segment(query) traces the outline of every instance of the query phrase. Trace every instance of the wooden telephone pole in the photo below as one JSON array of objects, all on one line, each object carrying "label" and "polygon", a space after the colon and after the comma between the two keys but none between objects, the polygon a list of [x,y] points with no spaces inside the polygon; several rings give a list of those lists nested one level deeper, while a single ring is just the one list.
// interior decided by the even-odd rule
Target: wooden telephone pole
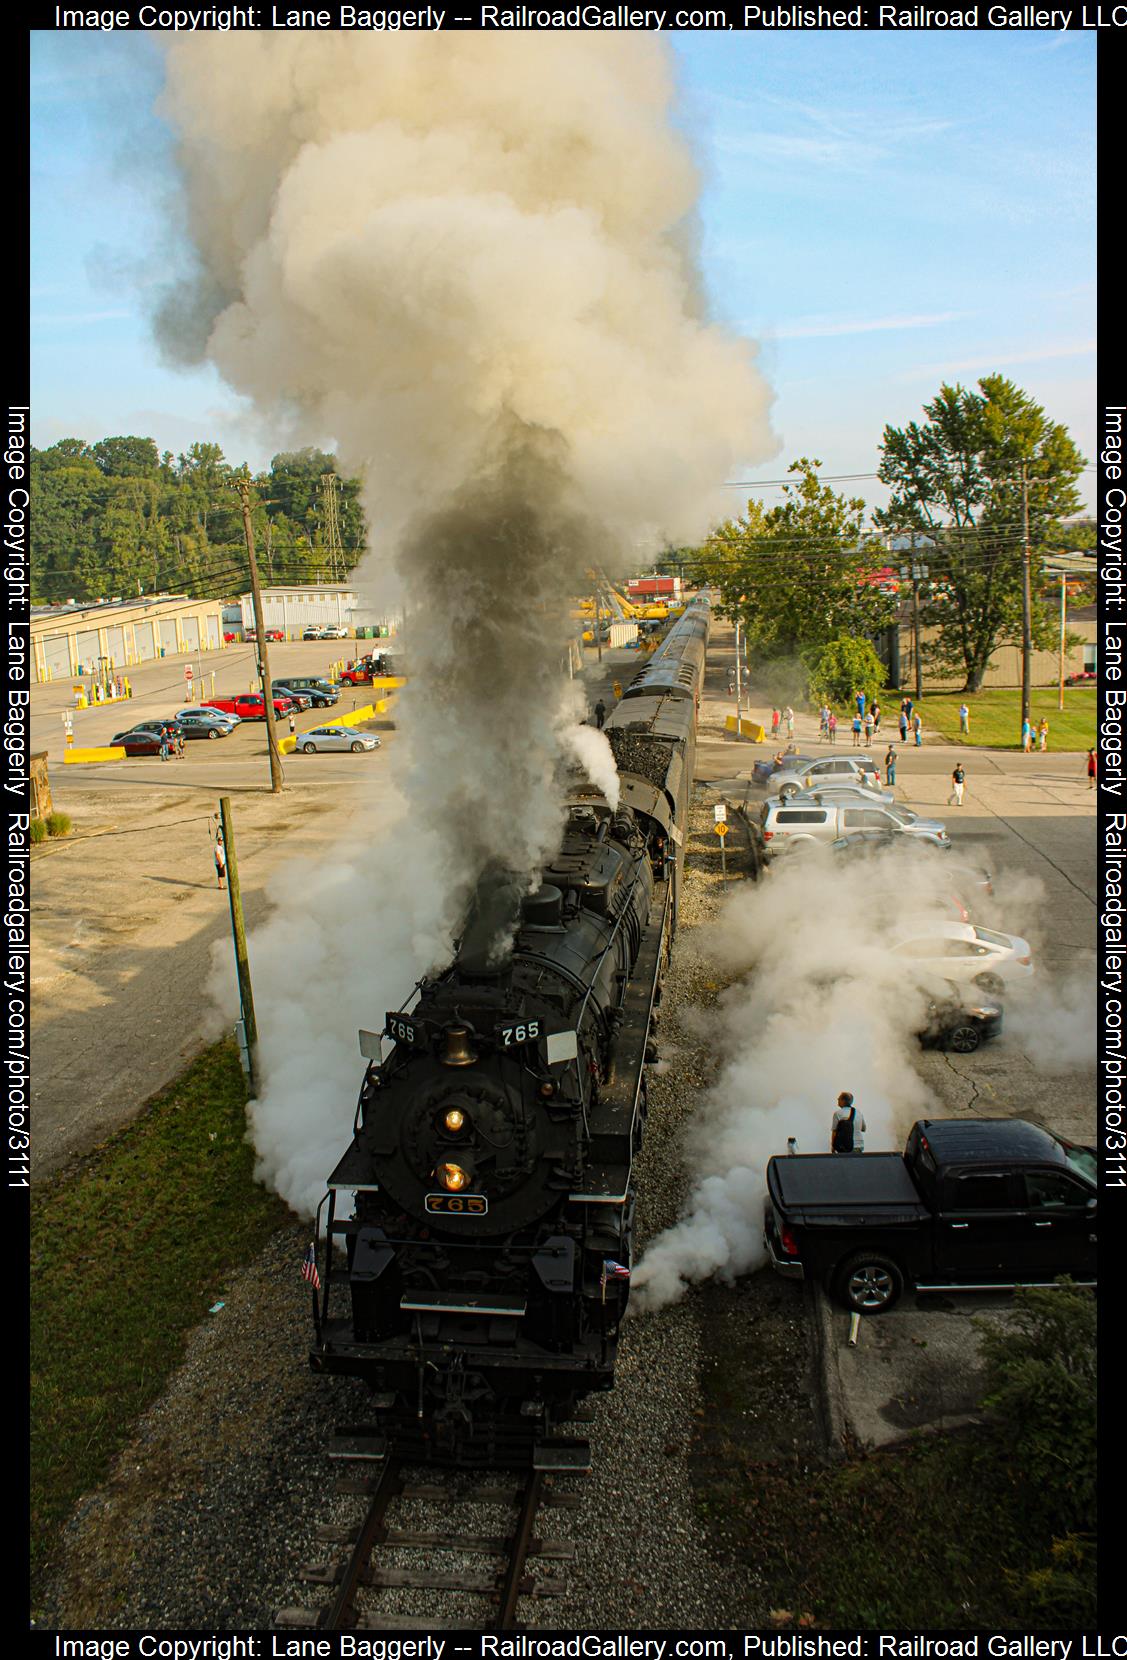
[{"label": "wooden telephone pole", "polygon": [[262,601],[256,557],[250,505],[250,479],[244,476],[235,483],[240,495],[249,564],[256,632],[256,646],[259,668],[259,677],[264,700],[264,711],[270,766],[272,793],[281,793],[283,785],[283,775],[274,717],[274,704]]},{"label": "wooden telephone pole", "polygon": [[1022,725],[1031,719],[1032,618],[1031,591],[1031,558],[1029,520],[1028,480],[1026,465],[1023,461],[1021,469],[1023,528],[1022,644]]},{"label": "wooden telephone pole", "polygon": [[257,1033],[236,851],[233,819],[230,797],[220,799],[221,821],[220,836],[223,844],[241,1012],[252,1096],[257,1090],[257,1070],[256,1055]]}]

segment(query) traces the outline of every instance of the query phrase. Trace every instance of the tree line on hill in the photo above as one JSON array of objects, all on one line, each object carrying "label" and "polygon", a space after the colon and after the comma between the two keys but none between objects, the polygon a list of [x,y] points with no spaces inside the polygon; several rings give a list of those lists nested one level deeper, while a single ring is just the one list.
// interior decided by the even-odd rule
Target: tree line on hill
[{"label": "tree line on hill", "polygon": [[[152,438],[117,435],[89,444],[78,438],[64,439],[46,449],[31,449],[30,472],[34,506],[30,545],[32,604],[131,596],[168,591],[215,599],[247,590],[249,570],[240,499],[234,483],[244,470],[232,467],[217,444],[195,442],[184,455],[161,454]],[[268,471],[252,476],[252,519],[260,577],[264,584],[345,580],[366,547],[359,480],[340,477],[336,495],[342,556],[329,558],[323,475],[337,472],[334,458],[316,448],[275,455]]]},{"label": "tree line on hill", "polygon": [[924,642],[924,656],[936,669],[963,674],[965,691],[979,690],[991,657],[1000,645],[1022,643],[1023,550],[1028,535],[1033,579],[1032,636],[1036,648],[1054,647],[1059,638],[1059,603],[1036,578],[1045,553],[1094,548],[1094,531],[1061,524],[1082,505],[1075,485],[1087,462],[1062,425],[1050,421],[1043,408],[1007,378],[996,374],[979,379],[976,390],[944,384],[918,420],[900,429],[885,426],[877,476],[891,491],[888,506],[870,515],[876,528],[865,530],[866,502],[837,493],[818,479],[819,460],[794,461],[782,503],[768,509],[751,499],[744,514],[720,527],[699,549],[674,551],[664,561],[718,587],[725,614],[741,622],[763,684],[802,663],[813,683],[831,658],[860,684],[883,668],[868,642],[895,620],[900,600],[872,580],[880,567],[927,566],[919,587],[921,623],[935,625],[934,637]]}]

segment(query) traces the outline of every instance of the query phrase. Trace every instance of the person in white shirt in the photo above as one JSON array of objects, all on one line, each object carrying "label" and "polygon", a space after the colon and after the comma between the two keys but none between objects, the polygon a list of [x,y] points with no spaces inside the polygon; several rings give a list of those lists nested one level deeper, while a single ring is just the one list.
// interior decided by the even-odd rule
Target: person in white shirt
[{"label": "person in white shirt", "polygon": [[864,1117],[855,1107],[853,1094],[844,1090],[839,1094],[831,1128],[831,1153],[859,1153],[863,1151],[863,1136],[866,1127]]}]

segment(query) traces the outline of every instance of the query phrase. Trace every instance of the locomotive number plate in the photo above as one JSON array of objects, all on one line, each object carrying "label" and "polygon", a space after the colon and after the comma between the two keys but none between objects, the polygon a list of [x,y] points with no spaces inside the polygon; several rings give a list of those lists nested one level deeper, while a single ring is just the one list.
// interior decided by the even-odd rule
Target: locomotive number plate
[{"label": "locomotive number plate", "polygon": [[517,1046],[526,1042],[539,1040],[541,1033],[541,1023],[538,1018],[520,1022],[509,1022],[498,1026],[496,1030],[497,1040],[501,1047]]},{"label": "locomotive number plate", "polygon": [[413,1047],[426,1047],[428,1042],[426,1023],[411,1016],[389,1011],[385,1017],[385,1036],[395,1043]]},{"label": "locomotive number plate", "polygon": [[448,1193],[430,1193],[425,1196],[425,1210],[430,1213],[442,1213],[464,1215],[482,1215],[488,1213],[488,1199],[480,1195],[467,1195]]}]

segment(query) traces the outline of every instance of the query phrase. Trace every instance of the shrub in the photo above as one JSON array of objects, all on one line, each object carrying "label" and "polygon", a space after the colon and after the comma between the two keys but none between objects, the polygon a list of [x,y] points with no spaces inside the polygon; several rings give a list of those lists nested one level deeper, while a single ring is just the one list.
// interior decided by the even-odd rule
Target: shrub
[{"label": "shrub", "polygon": [[805,654],[809,682],[809,696],[813,703],[825,701],[832,706],[850,708],[856,693],[863,691],[870,706],[886,683],[887,674],[884,666],[869,641],[852,636],[840,636]]},{"label": "shrub", "polygon": [[53,811],[48,816],[46,820],[46,833],[50,836],[64,836],[70,832],[72,827],[72,821],[69,815],[63,812]]},{"label": "shrub", "polygon": [[30,843],[35,844],[44,842],[47,838],[48,832],[46,823],[41,818],[31,818],[30,823]]},{"label": "shrub", "polygon": [[1096,1310],[1094,1294],[1062,1278],[1056,1290],[1031,1288],[1015,1292],[1015,1318],[1003,1329],[980,1325],[982,1353],[986,1363],[985,1405],[992,1410],[994,1434],[1009,1457],[1013,1483],[1022,1490],[1030,1514],[1049,1525],[1053,1534],[1086,1532],[1092,1525],[1096,1492]]}]

